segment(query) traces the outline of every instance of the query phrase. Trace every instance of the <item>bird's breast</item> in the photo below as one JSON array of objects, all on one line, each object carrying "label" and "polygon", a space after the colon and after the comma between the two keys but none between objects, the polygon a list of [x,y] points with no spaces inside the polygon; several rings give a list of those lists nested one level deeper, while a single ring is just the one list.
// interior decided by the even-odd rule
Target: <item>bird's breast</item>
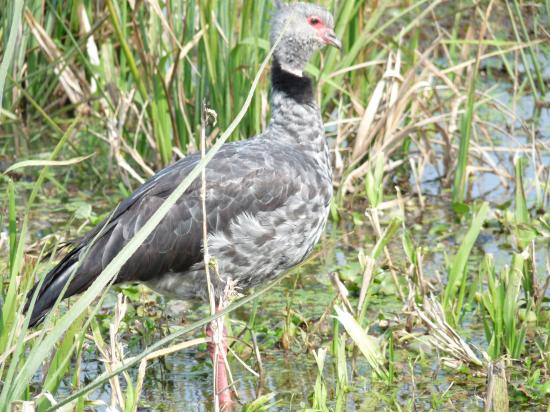
[{"label": "bird's breast", "polygon": [[[209,238],[209,254],[216,257],[221,275],[235,279],[245,287],[254,286],[276,277],[282,272],[298,264],[304,260],[318,241],[326,224],[332,192],[332,186],[327,180],[320,177],[307,183],[283,205],[274,211],[260,212],[253,215],[244,213],[234,219],[231,223],[229,230],[211,234]],[[317,186],[312,186],[316,183],[321,183]]]}]

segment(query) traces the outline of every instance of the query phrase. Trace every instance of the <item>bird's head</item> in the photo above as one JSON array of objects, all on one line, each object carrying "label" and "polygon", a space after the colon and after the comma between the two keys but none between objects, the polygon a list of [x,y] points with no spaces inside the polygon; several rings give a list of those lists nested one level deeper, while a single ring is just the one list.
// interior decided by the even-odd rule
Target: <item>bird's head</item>
[{"label": "bird's head", "polygon": [[282,34],[281,39],[274,52],[275,59],[279,62],[282,69],[298,76],[302,76],[303,69],[313,54],[324,46],[329,45],[341,49],[341,43],[334,31],[334,19],[331,13],[323,7],[317,5],[299,2],[299,3],[286,4],[279,0],[274,0],[276,11],[272,19],[271,44],[274,45]]}]

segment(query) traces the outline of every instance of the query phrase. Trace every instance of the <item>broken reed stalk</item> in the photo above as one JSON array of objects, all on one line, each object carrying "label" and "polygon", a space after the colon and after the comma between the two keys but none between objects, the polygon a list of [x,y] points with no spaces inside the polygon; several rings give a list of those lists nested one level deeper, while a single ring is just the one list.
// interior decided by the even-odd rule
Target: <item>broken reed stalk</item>
[{"label": "broken reed stalk", "polygon": [[[99,360],[103,363],[106,371],[111,372],[123,363],[124,355],[123,349],[119,339],[119,333],[120,325],[127,309],[127,302],[125,297],[120,292],[117,296],[117,301],[114,312],[115,313],[113,321],[109,324],[109,341],[107,344],[103,338],[98,324],[94,322],[91,327],[92,331],[92,337],[98,351],[101,356]],[[113,410],[127,410],[128,405],[126,404],[124,394],[120,382],[120,375],[112,376],[109,382],[111,389],[111,398],[109,407]]]},{"label": "broken reed stalk", "polygon": [[[413,302],[413,306],[416,313],[426,327],[428,332],[428,342],[451,357],[443,360],[448,367],[456,368],[463,364],[467,364],[479,368],[484,366],[484,360],[478,358],[473,349],[455,330],[445,319],[445,314],[443,308],[436,298],[429,294],[424,300],[421,308]],[[489,358],[486,354],[482,352],[484,359]]]},{"label": "broken reed stalk", "polygon": [[487,391],[485,399],[484,412],[509,412],[509,403],[505,365],[504,361],[501,359],[497,361],[489,363],[487,369]]},{"label": "broken reed stalk", "polygon": [[[397,293],[401,301],[401,302],[405,302],[405,296],[401,288],[395,269],[389,250],[385,244],[383,247],[383,251],[387,261],[388,261],[389,270]],[[379,240],[383,239],[385,233],[382,232],[380,222],[379,216],[377,208],[372,208],[365,213],[371,222],[372,225],[376,232],[377,236]]]},{"label": "broken reed stalk", "polygon": [[360,254],[360,260],[363,260],[363,271],[362,282],[358,301],[357,308],[358,321],[361,325],[366,312],[366,303],[367,294],[372,278],[376,261],[371,257],[366,255],[362,256]]}]

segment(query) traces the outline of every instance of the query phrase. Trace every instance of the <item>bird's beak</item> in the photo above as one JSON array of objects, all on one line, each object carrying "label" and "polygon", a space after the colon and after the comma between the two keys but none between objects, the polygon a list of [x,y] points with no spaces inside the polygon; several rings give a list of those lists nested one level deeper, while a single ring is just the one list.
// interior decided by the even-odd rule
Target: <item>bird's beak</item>
[{"label": "bird's beak", "polygon": [[340,40],[337,37],[333,29],[326,29],[322,35],[322,39],[326,45],[329,45],[334,47],[340,50],[342,49],[342,44]]}]

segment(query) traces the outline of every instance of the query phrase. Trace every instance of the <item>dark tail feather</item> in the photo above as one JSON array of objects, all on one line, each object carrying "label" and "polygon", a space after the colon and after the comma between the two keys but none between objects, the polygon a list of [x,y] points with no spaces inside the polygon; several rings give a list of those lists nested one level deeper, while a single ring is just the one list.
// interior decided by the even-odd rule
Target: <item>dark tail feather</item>
[{"label": "dark tail feather", "polygon": [[[32,327],[39,325],[44,319],[47,314],[51,309],[67,283],[71,277],[72,269],[78,261],[78,254],[77,250],[73,250],[66,255],[46,276],[38,293],[34,307],[33,306],[29,326]],[[71,283],[65,292],[63,299],[80,292],[78,282],[75,282],[77,276],[73,276]],[[24,311],[27,312],[30,306],[34,293],[39,285],[38,281],[28,293]]]}]

